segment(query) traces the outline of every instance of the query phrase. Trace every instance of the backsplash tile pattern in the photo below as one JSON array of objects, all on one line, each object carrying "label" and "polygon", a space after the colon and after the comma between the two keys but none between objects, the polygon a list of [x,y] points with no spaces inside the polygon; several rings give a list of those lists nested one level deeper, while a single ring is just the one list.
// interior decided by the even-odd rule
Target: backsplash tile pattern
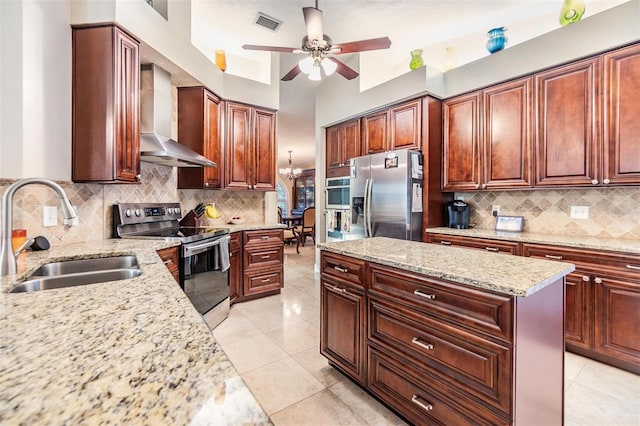
[{"label": "backsplash tile pattern", "polygon": [[[554,234],[640,240],[640,190],[636,187],[619,188],[549,189],[529,191],[500,191],[455,193],[458,199],[461,195],[471,206],[471,214],[470,223],[477,228],[494,229],[495,219],[491,214],[491,205],[500,205],[500,215],[524,216],[524,231],[545,234]],[[571,219],[570,214],[571,206],[589,206],[589,219]]]},{"label": "backsplash tile pattern", "polygon": [[[256,191],[229,191],[177,190],[177,169],[151,163],[141,162],[141,184],[105,184],[58,182],[63,188],[78,211],[79,219],[78,225],[73,227],[64,226],[58,208],[58,226],[50,227],[42,227],[42,206],[59,206],[59,201],[54,191],[42,185],[29,185],[18,190],[15,195],[13,206],[13,229],[26,228],[29,238],[41,235],[47,238],[53,246],[58,245],[112,238],[112,205],[117,203],[132,202],[180,202],[185,214],[199,202],[215,202],[218,210],[224,217],[210,224],[217,226],[222,224],[232,217],[237,216],[245,217],[248,222],[264,223],[264,193]],[[14,180],[0,179],[0,196]]]}]

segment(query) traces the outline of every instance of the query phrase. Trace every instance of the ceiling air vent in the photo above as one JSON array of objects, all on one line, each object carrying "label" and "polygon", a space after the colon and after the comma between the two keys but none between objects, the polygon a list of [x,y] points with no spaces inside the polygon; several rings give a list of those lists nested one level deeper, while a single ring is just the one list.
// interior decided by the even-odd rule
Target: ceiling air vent
[{"label": "ceiling air vent", "polygon": [[282,21],[269,16],[259,11],[254,24],[258,25],[268,29],[274,32],[277,31],[282,24]]}]

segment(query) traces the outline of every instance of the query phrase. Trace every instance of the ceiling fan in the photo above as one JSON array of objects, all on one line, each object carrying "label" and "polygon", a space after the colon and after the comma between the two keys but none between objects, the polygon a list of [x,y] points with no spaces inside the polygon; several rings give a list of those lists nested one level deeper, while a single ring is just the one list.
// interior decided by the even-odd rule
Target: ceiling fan
[{"label": "ceiling fan", "polygon": [[305,53],[309,55],[302,60],[280,80],[289,81],[296,77],[300,72],[307,74],[310,80],[321,80],[321,67],[327,76],[337,72],[348,80],[355,78],[360,74],[336,58],[328,55],[333,54],[342,54],[390,48],[391,42],[388,37],[369,39],[333,45],[330,37],[323,33],[322,11],[318,9],[318,1],[316,0],[315,7],[304,7],[303,12],[307,34],[303,37],[301,48],[296,48],[254,45],[243,45],[243,49],[291,53]]}]

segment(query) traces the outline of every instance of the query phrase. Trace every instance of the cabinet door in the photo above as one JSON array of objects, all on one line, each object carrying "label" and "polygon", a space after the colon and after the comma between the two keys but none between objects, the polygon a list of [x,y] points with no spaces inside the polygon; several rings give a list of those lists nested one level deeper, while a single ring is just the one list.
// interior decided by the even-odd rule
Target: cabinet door
[{"label": "cabinet door", "polygon": [[443,104],[444,127],[443,162],[442,186],[443,190],[474,190],[480,188],[480,151],[479,139],[481,130],[479,116],[481,100],[480,91],[446,100]]},{"label": "cabinet door", "polygon": [[225,187],[229,189],[250,189],[252,183],[251,169],[253,166],[251,138],[251,107],[244,105],[232,103],[228,102],[226,108],[226,136],[225,159]]},{"label": "cabinet door", "polygon": [[341,167],[342,163],[343,155],[341,151],[343,146],[342,141],[343,130],[343,125],[339,124],[326,129],[326,155],[327,175],[329,175],[329,171],[334,168]]},{"label": "cabinet door", "polygon": [[599,92],[599,58],[594,58],[537,74],[535,78],[537,121],[537,130],[535,142],[536,162],[536,186],[572,186],[597,184],[599,177],[598,171],[600,159],[599,150],[599,135],[596,118],[599,113],[596,97]]},{"label": "cabinet door", "polygon": [[421,107],[421,100],[419,99],[389,109],[389,123],[390,127],[389,150],[404,149],[421,149],[421,120],[422,116]]},{"label": "cabinet door", "polygon": [[[358,119],[344,123],[343,150],[342,148],[343,155],[342,162],[345,166],[349,167],[349,160],[362,155],[361,150],[361,131],[360,120]],[[349,174],[348,169],[346,173],[342,175],[345,176]]]},{"label": "cabinet door", "polygon": [[385,110],[380,112],[372,114],[362,118],[362,130],[364,146],[364,155],[381,152],[388,150],[387,144],[388,124],[388,111]]},{"label": "cabinet door", "polygon": [[237,299],[241,296],[243,285],[242,281],[243,277],[243,271],[242,267],[243,265],[241,253],[242,254],[240,249],[235,251],[230,251],[230,258],[229,281],[230,303],[235,303]]},{"label": "cabinet door", "polygon": [[204,156],[217,164],[217,167],[203,167],[204,179],[204,187],[212,189],[215,188],[221,188],[222,182],[222,171],[223,167],[220,138],[220,100],[209,92],[205,90],[204,97]]},{"label": "cabinet door", "polygon": [[591,346],[591,316],[590,312],[591,296],[591,286],[589,274],[581,272],[575,272],[567,275],[565,286],[565,340],[568,346],[573,346],[589,350]]},{"label": "cabinet door", "polygon": [[364,293],[343,284],[338,284],[323,278],[321,286],[321,343],[320,352],[344,371],[348,375],[359,382],[364,383],[365,367],[364,351],[365,345],[365,302]]},{"label": "cabinet door", "polygon": [[604,55],[604,118],[605,116],[603,159],[603,184],[640,184],[640,119],[640,83],[640,45],[636,45]]},{"label": "cabinet door", "polygon": [[253,164],[253,174],[252,189],[269,190],[275,190],[276,168],[276,136],[275,132],[276,124],[276,114],[272,111],[255,108],[253,118],[253,147],[254,151]]},{"label": "cabinet door", "polygon": [[533,111],[532,88],[532,78],[527,78],[492,87],[483,91],[484,127],[483,150],[484,176],[482,188],[499,188],[532,187],[531,173],[532,163],[530,152],[532,145],[532,135],[531,128]]},{"label": "cabinet door", "polygon": [[595,289],[594,294],[594,349],[597,353],[614,358],[618,361],[628,365],[627,369],[636,373],[640,373],[640,283],[619,279],[614,276],[595,274],[593,280]]}]

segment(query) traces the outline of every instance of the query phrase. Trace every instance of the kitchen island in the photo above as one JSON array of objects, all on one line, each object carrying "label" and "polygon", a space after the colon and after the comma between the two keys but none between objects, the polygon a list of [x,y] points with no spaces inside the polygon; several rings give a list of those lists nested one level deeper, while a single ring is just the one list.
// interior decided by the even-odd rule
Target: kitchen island
[{"label": "kitchen island", "polygon": [[[158,241],[113,239],[53,247],[49,251],[25,253],[20,256],[17,275],[1,277],[2,312],[0,318],[0,424],[189,424],[270,424],[269,420],[211,334],[207,326],[155,252],[176,244]],[[132,254],[137,258],[143,274],[132,279],[28,293],[9,294],[10,290],[42,264],[57,261]]]},{"label": "kitchen island", "polygon": [[575,269],[573,264],[536,259],[504,256],[462,248],[448,247],[384,238],[372,238],[360,240],[321,244],[321,353],[329,359],[330,363],[413,423],[474,424],[562,424],[564,399],[564,277]]}]

